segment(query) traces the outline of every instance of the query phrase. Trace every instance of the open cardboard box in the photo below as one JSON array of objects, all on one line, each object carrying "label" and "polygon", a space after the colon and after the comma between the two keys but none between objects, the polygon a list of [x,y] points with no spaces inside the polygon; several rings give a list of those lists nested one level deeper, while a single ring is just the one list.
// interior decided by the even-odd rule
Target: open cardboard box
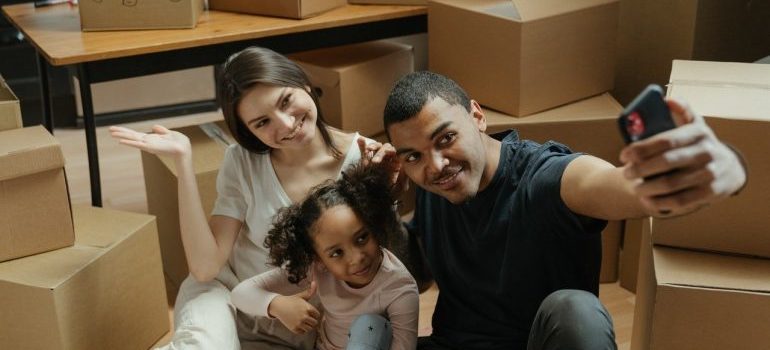
[{"label": "open cardboard box", "polygon": [[429,66],[432,71],[443,74],[456,81],[480,104],[514,116],[525,116],[608,91],[613,88],[618,8],[618,0],[483,0],[473,1],[451,0],[433,0],[428,3]]}]

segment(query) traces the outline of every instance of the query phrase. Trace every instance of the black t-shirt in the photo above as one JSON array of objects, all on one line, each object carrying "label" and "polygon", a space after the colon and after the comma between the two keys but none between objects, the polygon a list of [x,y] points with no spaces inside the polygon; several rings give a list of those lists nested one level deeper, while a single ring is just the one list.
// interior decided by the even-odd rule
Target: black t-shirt
[{"label": "black t-shirt", "polygon": [[561,289],[581,289],[597,294],[601,256],[601,232],[606,225],[605,221],[578,215],[567,208],[560,195],[560,185],[563,172],[569,162],[577,157],[566,146],[553,142],[542,144],[519,140],[516,131],[493,136],[503,138],[499,167],[489,185],[475,197],[460,205],[455,205],[441,197],[418,188],[415,216],[408,228],[422,240],[430,269],[440,290],[432,322],[434,338],[459,349],[525,349],[532,322],[541,302],[552,292]]}]

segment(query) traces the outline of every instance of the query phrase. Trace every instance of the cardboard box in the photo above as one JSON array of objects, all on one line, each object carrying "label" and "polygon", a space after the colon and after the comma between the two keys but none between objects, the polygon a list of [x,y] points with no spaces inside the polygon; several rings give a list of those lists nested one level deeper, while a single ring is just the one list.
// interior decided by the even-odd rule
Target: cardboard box
[{"label": "cardboard box", "polygon": [[748,164],[749,181],[740,194],[686,216],[655,221],[660,234],[653,232],[653,239],[656,244],[704,250],[770,257],[770,217],[766,208],[770,202],[770,163],[767,155],[770,148],[770,72],[770,66],[762,64],[728,63],[685,61],[674,61],[668,95],[686,100],[696,112],[706,116],[707,122],[721,140],[740,150]]},{"label": "cardboard box", "polygon": [[22,127],[22,120],[19,100],[10,88],[1,75],[0,76],[0,131],[4,130],[20,128]]},{"label": "cardboard box", "polygon": [[642,249],[642,266],[636,302],[631,350],[679,349],[683,350],[692,349],[703,350],[712,349],[753,349],[766,348],[770,341],[770,265],[769,259],[752,258],[697,252],[651,245],[648,237]]},{"label": "cardboard box", "polygon": [[618,8],[618,0],[581,0],[577,1],[541,0],[482,0],[474,1],[452,0],[433,0],[428,3],[429,65],[431,70],[445,75],[458,82],[480,104],[514,116],[525,116],[608,91],[613,88]]},{"label": "cardboard box", "polygon": [[641,242],[642,233],[644,224],[649,225],[649,219],[629,219],[625,221],[623,234],[622,244],[620,253],[619,272],[619,285],[629,291],[635,294],[637,283],[639,266]]},{"label": "cardboard box", "polygon": [[64,166],[64,159],[60,143],[41,126],[9,130],[0,132],[0,261],[31,255],[72,245],[74,241],[73,226]]},{"label": "cardboard box", "polygon": [[114,349],[147,349],[169,330],[168,313],[154,218],[147,215],[84,207],[73,208],[76,237],[75,246],[11,261],[0,263],[0,343],[0,349]]},{"label": "cardboard box", "polygon": [[85,31],[156,29],[194,28],[203,9],[203,0],[160,0],[150,1],[128,0],[80,0],[78,6],[80,15],[81,29]]},{"label": "cardboard box", "polygon": [[320,105],[325,119],[333,126],[349,131],[356,131],[366,136],[376,135],[384,131],[382,115],[389,91],[397,80],[414,69],[414,60],[411,46],[385,41],[376,41],[316,50],[289,55],[305,70],[314,86],[321,89]]},{"label": "cardboard box", "polygon": [[297,19],[302,19],[312,17],[346,4],[346,0],[274,0],[264,1],[242,0],[209,0],[210,9],[215,10],[245,13],[258,15],[282,17]]},{"label": "cardboard box", "polygon": [[428,0],[348,0],[348,3],[353,4],[369,4],[390,5],[427,5]]},{"label": "cardboard box", "polygon": [[[624,144],[618,131],[616,119],[622,108],[608,93],[523,118],[515,118],[488,109],[484,110],[487,121],[487,133],[494,133],[513,128],[518,131],[520,138],[531,140],[541,143],[552,140],[565,144],[574,151],[587,153],[606,160],[619,166],[618,156]],[[623,229],[622,221],[610,221],[602,234],[602,268],[600,278],[600,282],[613,282],[617,280],[620,242]]]},{"label": "cardboard box", "polygon": [[[163,264],[163,270],[174,287],[178,287],[188,275],[188,267],[181,239],[179,220],[177,174],[173,160],[145,152],[141,153],[149,213],[157,217],[160,247]],[[210,214],[217,196],[216,185],[216,178],[224,157],[224,152],[228,144],[235,143],[230,138],[226,124],[219,122],[173,129],[187,135],[192,145],[193,167],[203,208],[206,215]],[[204,129],[216,136],[209,136]],[[169,299],[174,299],[175,295],[169,295]]]},{"label": "cardboard box", "polygon": [[622,103],[627,103],[647,85],[653,83],[663,85],[668,81],[672,59],[751,62],[770,54],[770,27],[766,24],[770,15],[770,2],[745,0],[724,1],[712,0],[672,1],[658,0],[623,0],[620,4],[620,13],[615,88],[612,94]]},{"label": "cardboard box", "polygon": [[[191,102],[210,101],[216,98],[213,66],[208,66],[176,71],[97,83],[91,84],[93,108],[95,114],[99,114],[178,104]],[[73,76],[74,93],[77,112],[79,116],[83,115],[78,78]]]}]

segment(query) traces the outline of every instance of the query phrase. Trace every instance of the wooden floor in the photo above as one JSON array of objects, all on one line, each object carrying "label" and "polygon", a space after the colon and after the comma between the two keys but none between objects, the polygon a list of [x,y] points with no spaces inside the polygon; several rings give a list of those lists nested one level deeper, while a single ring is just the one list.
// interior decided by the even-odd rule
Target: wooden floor
[{"label": "wooden floor", "polygon": [[[97,131],[104,207],[142,213],[147,213],[147,207],[142,168],[139,151],[119,145],[109,137],[106,127],[99,127]],[[55,136],[61,142],[66,161],[66,173],[72,202],[76,204],[90,204],[90,193],[84,132],[80,129],[55,129]],[[634,295],[619,287],[617,283],[600,285],[600,298],[613,317],[617,341],[620,349],[629,349],[634,307]],[[126,126],[146,131],[154,124],[160,124],[170,128],[196,124],[223,119],[220,112],[209,113],[126,124]],[[438,291],[434,288],[421,295],[420,303],[419,335],[427,335],[431,332],[430,321]],[[170,338],[170,333],[158,341],[158,344],[166,344]],[[170,323],[172,314],[170,309]]]}]

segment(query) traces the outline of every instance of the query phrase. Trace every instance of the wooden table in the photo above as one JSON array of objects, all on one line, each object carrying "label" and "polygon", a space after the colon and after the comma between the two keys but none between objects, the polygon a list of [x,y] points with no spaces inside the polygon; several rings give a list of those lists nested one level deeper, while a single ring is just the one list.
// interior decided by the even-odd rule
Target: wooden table
[{"label": "wooden table", "polygon": [[88,155],[92,204],[100,207],[102,202],[93,106],[90,84],[100,82],[223,63],[229,55],[249,46],[263,46],[285,54],[319,48],[419,33],[427,31],[427,9],[421,6],[348,5],[309,19],[297,20],[214,11],[203,12],[196,29],[93,32],[81,32],[77,7],[71,7],[67,4],[36,8],[29,4],[3,6],[3,13],[37,50],[41,81],[41,89],[45,125],[53,133],[53,122],[46,65],[76,67],[79,80]]}]

